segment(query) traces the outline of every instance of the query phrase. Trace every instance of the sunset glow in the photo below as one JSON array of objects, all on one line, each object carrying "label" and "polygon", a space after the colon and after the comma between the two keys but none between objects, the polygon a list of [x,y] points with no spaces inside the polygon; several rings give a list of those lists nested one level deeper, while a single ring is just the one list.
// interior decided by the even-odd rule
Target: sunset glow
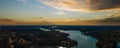
[{"label": "sunset glow", "polygon": [[[3,25],[12,25],[21,24],[19,25],[24,24],[22,25],[27,24],[27,25],[31,24],[33,25],[35,24],[39,25],[44,24],[51,24],[68,25],[120,25],[119,23],[115,23],[117,22],[120,22],[120,19],[116,19],[114,20],[115,17],[120,18],[120,1],[118,0],[1,0],[0,3],[0,24]],[[114,18],[110,20],[106,20],[108,19],[110,19],[108,18]],[[106,21],[103,21],[104,19]],[[101,19],[102,21],[100,21]],[[113,22],[114,21],[116,22]]]}]

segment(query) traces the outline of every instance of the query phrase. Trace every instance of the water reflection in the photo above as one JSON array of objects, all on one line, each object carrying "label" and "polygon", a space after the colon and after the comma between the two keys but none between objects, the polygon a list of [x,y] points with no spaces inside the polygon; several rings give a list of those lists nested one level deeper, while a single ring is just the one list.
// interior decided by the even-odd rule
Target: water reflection
[{"label": "water reflection", "polygon": [[[77,42],[78,40],[78,46],[74,47],[77,48],[120,48],[120,41],[119,43],[120,39],[120,31],[119,33],[120,30],[115,30],[117,29],[113,30],[115,29],[111,29],[111,31],[109,30],[104,30],[94,31],[96,30],[87,32],[82,32],[74,30],[66,31],[61,31],[64,32],[68,33],[71,35],[69,37],[72,39],[76,40]],[[97,40],[96,41],[96,39],[97,39]]]},{"label": "water reflection", "polygon": [[118,42],[118,47],[116,48],[120,48],[120,42]]},{"label": "water reflection", "polygon": [[78,46],[74,47],[75,48],[96,48],[96,45],[95,44],[97,40],[96,39],[89,36],[87,36],[83,35],[80,31],[72,30],[68,31],[63,31],[70,34],[69,38],[70,36],[70,38],[75,40],[78,41]]}]

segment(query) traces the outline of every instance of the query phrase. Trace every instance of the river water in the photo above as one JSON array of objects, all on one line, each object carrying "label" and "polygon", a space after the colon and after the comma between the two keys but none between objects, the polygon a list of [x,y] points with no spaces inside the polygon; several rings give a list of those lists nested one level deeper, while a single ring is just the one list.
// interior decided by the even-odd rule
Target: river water
[{"label": "river water", "polygon": [[70,34],[69,38],[76,40],[78,43],[79,44],[75,47],[72,48],[96,48],[96,44],[95,46],[97,40],[96,39],[89,36],[87,36],[83,35],[80,31],[75,30],[72,30],[68,31],[60,31],[62,32],[69,33]]},{"label": "river water", "polygon": [[118,42],[118,47],[116,48],[120,48],[120,42]]}]

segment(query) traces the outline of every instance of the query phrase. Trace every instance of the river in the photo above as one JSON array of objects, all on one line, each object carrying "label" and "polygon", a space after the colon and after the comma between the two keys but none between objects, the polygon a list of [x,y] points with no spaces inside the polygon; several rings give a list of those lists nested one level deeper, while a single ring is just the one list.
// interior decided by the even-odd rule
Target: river
[{"label": "river", "polygon": [[96,48],[96,45],[95,44],[97,40],[96,39],[89,36],[87,36],[83,35],[80,31],[76,30],[71,30],[67,31],[60,31],[62,32],[69,33],[70,34],[69,38],[76,40],[78,43],[79,44],[75,47],[72,48]]}]

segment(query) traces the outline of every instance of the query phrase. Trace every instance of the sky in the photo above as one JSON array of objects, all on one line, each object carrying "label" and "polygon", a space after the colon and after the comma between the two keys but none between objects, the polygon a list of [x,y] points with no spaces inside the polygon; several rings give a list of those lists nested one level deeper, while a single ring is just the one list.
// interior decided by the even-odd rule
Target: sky
[{"label": "sky", "polygon": [[0,0],[0,19],[10,19],[20,21],[34,22],[38,22],[42,20],[43,21],[67,21],[82,20],[94,20],[107,18],[111,17],[111,14],[118,13],[120,13],[120,0]]}]

